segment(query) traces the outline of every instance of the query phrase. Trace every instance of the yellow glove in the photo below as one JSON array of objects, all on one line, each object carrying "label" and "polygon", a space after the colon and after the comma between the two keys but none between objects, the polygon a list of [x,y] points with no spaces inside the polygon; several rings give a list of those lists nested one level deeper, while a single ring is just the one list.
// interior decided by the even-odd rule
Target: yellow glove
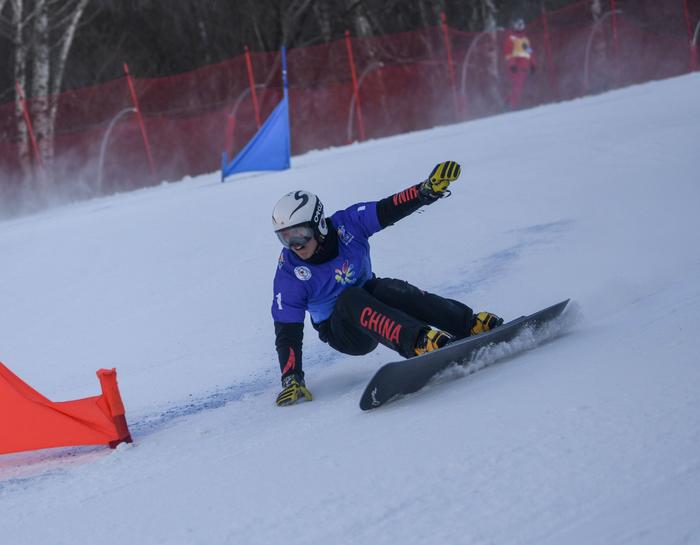
[{"label": "yellow glove", "polygon": [[420,187],[420,191],[423,196],[433,200],[444,197],[449,196],[448,186],[453,182],[457,180],[461,171],[460,165],[454,161],[445,161],[436,165],[430,174],[427,180],[422,183]]},{"label": "yellow glove", "polygon": [[293,404],[302,398],[308,401],[312,401],[313,399],[311,392],[306,387],[303,379],[297,379],[297,377],[291,375],[284,378],[282,382],[283,389],[277,397],[276,402],[278,406],[284,406]]}]

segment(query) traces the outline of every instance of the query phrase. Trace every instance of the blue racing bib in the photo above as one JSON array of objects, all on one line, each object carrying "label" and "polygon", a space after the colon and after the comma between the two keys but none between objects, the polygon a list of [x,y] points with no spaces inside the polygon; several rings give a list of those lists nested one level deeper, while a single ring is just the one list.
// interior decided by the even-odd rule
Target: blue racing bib
[{"label": "blue racing bib", "polygon": [[277,322],[292,323],[303,322],[306,310],[310,313],[313,323],[319,323],[329,318],[339,295],[349,286],[363,286],[372,276],[372,268],[370,256],[369,237],[381,229],[376,210],[376,202],[356,204],[344,210],[335,212],[330,218],[332,224],[338,235],[338,257],[323,264],[311,264],[299,258],[292,250],[284,248],[279,257],[277,270],[274,280],[274,296],[272,306],[272,318]]}]

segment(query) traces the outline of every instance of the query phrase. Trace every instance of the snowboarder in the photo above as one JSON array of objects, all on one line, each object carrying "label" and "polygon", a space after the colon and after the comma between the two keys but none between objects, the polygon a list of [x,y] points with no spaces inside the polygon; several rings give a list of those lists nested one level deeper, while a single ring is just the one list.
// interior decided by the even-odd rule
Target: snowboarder
[{"label": "snowboarder", "polygon": [[369,237],[419,209],[449,195],[448,186],[460,176],[460,165],[453,161],[438,163],[426,180],[380,201],[357,203],[326,218],[321,200],[311,192],[300,190],[286,194],[275,205],[272,216],[273,228],[284,247],[279,257],[274,283],[272,310],[276,336],[276,348],[282,375],[282,390],[276,399],[279,406],[292,404],[301,399],[312,400],[312,394],[306,386],[302,366],[302,343],[305,312],[309,312],[312,323],[322,341],[343,354],[363,355],[372,351],[381,343],[407,358],[435,350],[454,340],[487,331],[503,323],[502,319],[489,312],[474,313],[466,304],[423,291],[403,280],[375,277],[370,258]]},{"label": "snowboarder", "polygon": [[508,102],[509,107],[514,110],[519,107],[522,93],[528,75],[535,73],[535,67],[534,56],[529,38],[524,34],[525,26],[523,19],[519,18],[513,21],[510,32],[507,33],[504,46],[504,53],[507,66],[509,71],[511,87]]}]

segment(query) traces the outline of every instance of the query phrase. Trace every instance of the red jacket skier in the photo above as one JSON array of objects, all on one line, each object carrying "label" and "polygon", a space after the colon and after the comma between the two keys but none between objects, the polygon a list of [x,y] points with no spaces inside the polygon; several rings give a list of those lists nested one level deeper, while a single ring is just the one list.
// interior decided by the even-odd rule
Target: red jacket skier
[{"label": "red jacket skier", "polygon": [[535,72],[535,65],[534,56],[529,38],[524,34],[525,24],[523,19],[517,19],[513,22],[511,30],[506,35],[504,46],[504,54],[511,82],[511,88],[508,103],[511,109],[518,109],[525,81],[529,74]]}]

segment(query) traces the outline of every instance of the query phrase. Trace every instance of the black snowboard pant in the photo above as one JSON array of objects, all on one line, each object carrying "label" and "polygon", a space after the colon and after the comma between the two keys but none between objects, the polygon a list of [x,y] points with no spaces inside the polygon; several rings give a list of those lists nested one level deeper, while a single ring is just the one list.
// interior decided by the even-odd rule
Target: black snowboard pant
[{"label": "black snowboard pant", "polygon": [[459,338],[468,336],[473,316],[472,309],[458,301],[441,297],[424,291],[402,280],[372,277],[363,287],[350,287],[341,294],[329,319],[315,326],[318,330],[321,340],[340,352],[350,355],[363,355],[373,351],[380,342],[405,357],[415,356],[415,347],[418,336],[427,326],[434,326]]}]

